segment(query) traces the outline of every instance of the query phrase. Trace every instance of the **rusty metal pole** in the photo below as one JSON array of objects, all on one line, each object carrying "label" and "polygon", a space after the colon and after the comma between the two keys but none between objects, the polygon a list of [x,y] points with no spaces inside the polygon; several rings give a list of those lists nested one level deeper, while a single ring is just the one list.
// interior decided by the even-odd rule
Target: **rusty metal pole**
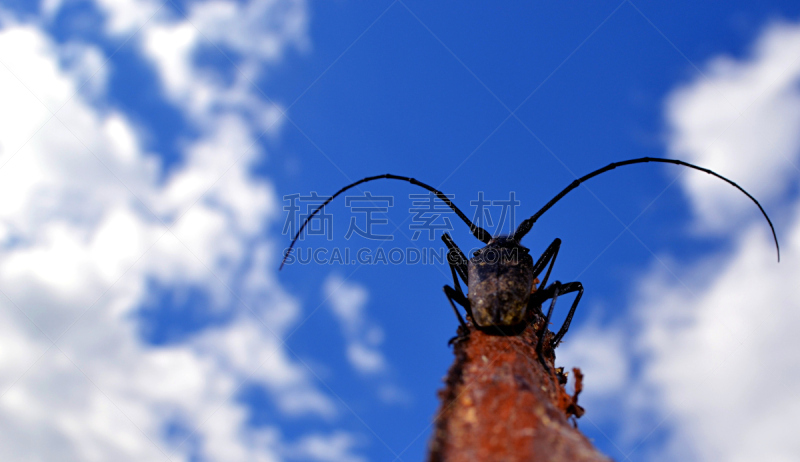
[{"label": "rusty metal pole", "polygon": [[434,421],[434,430],[427,460],[432,462],[501,461],[507,462],[526,461],[555,461],[609,462],[569,420],[583,415],[583,410],[577,403],[577,396],[581,389],[581,372],[574,368],[575,392],[571,397],[564,389],[565,375],[554,368],[554,350],[545,346],[544,357],[545,367],[540,360],[536,351],[538,329],[545,320],[537,314],[536,319],[520,336],[492,336],[473,329],[468,338],[454,345],[455,360],[445,380],[445,388],[439,392],[441,407]]}]

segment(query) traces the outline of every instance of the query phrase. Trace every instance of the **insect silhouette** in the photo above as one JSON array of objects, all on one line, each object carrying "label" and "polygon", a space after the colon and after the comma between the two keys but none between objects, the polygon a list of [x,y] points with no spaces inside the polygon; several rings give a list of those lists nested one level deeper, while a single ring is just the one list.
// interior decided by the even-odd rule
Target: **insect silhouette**
[{"label": "insect silhouette", "polygon": [[[304,221],[286,252],[280,267],[282,268],[301,233],[312,218],[326,205],[343,192],[364,183],[381,179],[402,180],[421,187],[433,193],[453,210],[469,227],[472,234],[487,246],[476,251],[471,259],[467,258],[448,234],[441,236],[448,249],[447,259],[452,274],[454,287],[445,284],[444,291],[466,337],[470,329],[454,304],[456,303],[463,307],[475,328],[489,334],[514,335],[521,333],[530,322],[529,311],[538,310],[545,301],[551,300],[543,326],[538,334],[537,350],[541,356],[546,332],[558,297],[570,293],[577,293],[564,322],[551,341],[550,348],[555,348],[567,332],[585,288],[579,281],[563,283],[557,280],[547,286],[562,241],[556,237],[534,264],[528,248],[519,243],[541,216],[567,194],[589,179],[622,166],[651,162],[675,164],[701,171],[727,182],[747,196],[759,209],[769,225],[775,244],[778,258],[780,262],[780,248],[774,227],[769,217],[759,202],[739,185],[711,170],[681,160],[644,157],[612,163],[575,180],[555,196],[533,215],[521,223],[511,236],[493,237],[484,229],[472,223],[456,205],[441,191],[413,178],[389,174],[367,177],[343,187],[324,202]],[[534,282],[547,268],[537,290]],[[468,293],[464,295],[459,278],[467,285]]]}]

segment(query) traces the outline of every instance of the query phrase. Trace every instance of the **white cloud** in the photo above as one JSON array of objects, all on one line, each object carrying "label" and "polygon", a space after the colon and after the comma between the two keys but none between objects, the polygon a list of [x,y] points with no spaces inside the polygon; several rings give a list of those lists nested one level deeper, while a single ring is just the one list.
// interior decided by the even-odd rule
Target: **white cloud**
[{"label": "white cloud", "polygon": [[353,342],[347,348],[347,357],[351,364],[358,370],[365,372],[375,372],[384,369],[385,363],[383,356],[380,351],[373,348],[370,348],[361,343]]},{"label": "white cloud", "polygon": [[63,71],[69,75],[73,81],[81,83],[78,91],[87,96],[98,98],[105,93],[105,85],[108,78],[109,66],[104,65],[105,57],[99,49],[92,45],[79,42],[67,42],[60,50],[61,64]]},{"label": "white cloud", "polygon": [[571,334],[557,349],[559,366],[566,366],[568,371],[571,365],[580,365],[585,376],[584,381],[586,392],[583,396],[599,398],[624,386],[630,376],[630,368],[627,357],[624,353],[626,348],[625,333],[620,326],[601,326],[596,323],[592,322]]},{"label": "white cloud", "polygon": [[51,19],[54,14],[60,9],[63,0],[42,0],[40,4],[40,9],[42,13],[45,18]]},{"label": "white cloud", "polygon": [[95,2],[99,8],[107,14],[106,27],[107,31],[111,34],[121,34],[134,32],[146,25],[148,21],[153,19],[159,12],[163,15],[167,14],[163,7],[164,3],[154,0],[96,0]]},{"label": "white cloud", "polygon": [[[702,165],[734,180],[762,201],[779,197],[796,181],[800,138],[800,62],[800,30],[796,25],[778,23],[770,26],[756,42],[749,57],[745,61],[723,56],[712,59],[702,70],[708,78],[698,78],[677,89],[668,97],[666,116],[669,127],[668,150],[671,156]],[[745,214],[749,217],[756,213],[747,199],[731,191],[728,185],[701,174],[688,172],[681,180],[696,211],[696,220],[701,225],[727,231],[733,229],[730,220]]]},{"label": "white cloud", "polygon": [[347,281],[337,274],[332,274],[326,280],[324,284],[324,293],[328,301],[333,312],[347,331],[349,335],[357,335],[364,327],[364,308],[368,300],[368,292],[364,287],[352,282]]},{"label": "white cloud", "polygon": [[270,0],[256,0],[244,4],[237,2],[218,0],[191,5],[188,20],[200,30],[206,38],[246,54],[256,56],[263,60],[272,60],[279,59],[287,46],[305,47],[309,44],[305,32],[307,25],[306,5],[304,1]]},{"label": "white cloud", "polygon": [[375,373],[383,371],[386,366],[384,356],[377,348],[383,340],[381,328],[366,321],[364,310],[369,297],[365,288],[352,282],[346,280],[337,274],[332,274],[324,281],[323,293],[333,313],[338,320],[344,336],[347,342],[346,355],[351,364],[356,370],[366,373]]},{"label": "white cloud", "polygon": [[[654,270],[644,281],[642,292],[635,303],[639,310],[637,326],[643,330],[636,337],[637,355],[646,359],[635,387],[654,391],[649,405],[662,416],[669,416],[672,446],[688,453],[695,460],[792,460],[800,448],[796,439],[785,432],[793,426],[793,413],[800,408],[800,396],[795,385],[800,375],[800,343],[792,328],[800,323],[800,298],[791,292],[800,272],[791,262],[799,258],[800,224],[795,219],[785,236],[786,258],[780,265],[770,258],[771,242],[763,236],[760,223],[753,223],[738,237],[732,257],[721,266],[707,284],[691,284],[694,295],[683,290],[666,275]],[[687,268],[682,273],[689,282],[697,268]]]},{"label": "white cloud", "polygon": [[[283,111],[254,85],[264,70],[264,65],[281,59],[290,48],[304,50],[308,48],[306,2],[302,0],[252,0],[248,2],[217,0],[190,3],[185,11],[171,13],[158,2],[150,0],[96,0],[97,5],[108,17],[107,26],[109,33],[126,38],[133,33],[144,54],[155,66],[166,94],[173,102],[183,107],[196,122],[210,126],[218,110],[226,108],[246,114],[249,119],[258,122],[261,130],[276,133]],[[232,61],[236,71],[232,82],[225,82],[218,74],[199,67],[196,62],[197,54],[205,50],[215,54],[224,53]]]},{"label": "white cloud", "polygon": [[[763,219],[749,202],[725,185],[690,172],[682,179],[690,201],[697,207],[697,227],[723,227],[733,236],[730,250],[686,265],[661,256],[671,267],[669,274],[657,263],[638,281],[627,324],[598,330],[594,325],[571,333],[559,357],[585,369],[587,417],[614,420],[622,429],[612,438],[629,451],[643,442],[635,457],[650,460],[674,460],[783,461],[796,460],[800,447],[794,431],[796,414],[800,409],[800,340],[795,331],[800,322],[800,297],[794,289],[800,277],[800,201],[782,209],[777,204],[786,200],[800,177],[796,164],[800,146],[800,26],[782,23],[766,27],[749,57],[739,60],[719,56],[703,68],[707,78],[699,77],[676,90],[667,99],[667,119],[672,130],[669,141],[671,155],[719,170],[755,194],[780,225],[777,231],[783,247],[782,263],[776,264],[773,243]],[[649,432],[659,426],[665,436],[653,437]],[[618,375],[622,383],[608,375]]]},{"label": "white cloud", "polygon": [[[194,450],[206,460],[247,461],[281,460],[288,446],[275,426],[249,427],[247,406],[235,400],[239,385],[249,381],[267,389],[284,415],[336,416],[336,406],[314,386],[305,367],[292,360],[280,340],[299,315],[297,303],[282,290],[265,263],[276,259],[272,243],[264,237],[278,210],[272,186],[248,173],[251,164],[261,154],[254,136],[264,128],[246,117],[257,106],[274,111],[274,106],[255,96],[256,103],[241,106],[231,95],[240,90],[212,85],[200,88],[218,106],[180,106],[203,133],[183,150],[184,161],[165,177],[158,157],[143,151],[140,132],[122,113],[102,101],[109,70],[94,73],[105,58],[100,48],[80,42],[55,43],[38,27],[6,21],[0,33],[0,191],[0,374],[0,460],[165,460],[188,460]],[[148,284],[155,281],[167,287],[196,287],[210,294],[213,309],[230,312],[231,322],[201,331],[183,342],[155,347],[141,340],[137,310],[148,297]],[[104,2],[109,11],[108,30],[118,34],[139,27],[158,9],[153,1]],[[346,434],[314,435],[330,443],[342,460],[352,460]],[[302,27],[285,36],[273,27],[271,48],[280,49],[306,35]],[[145,34],[177,21],[157,13]],[[306,15],[301,2],[288,10],[290,24]],[[180,77],[186,82],[199,81],[191,64]],[[168,432],[177,425],[184,437],[195,431],[190,444]],[[262,60],[275,60],[280,56],[260,49],[253,51]],[[88,91],[77,91],[86,78],[94,75]],[[225,23],[234,28],[242,13]],[[50,1],[48,16],[61,5]],[[277,23],[283,10],[270,11]],[[256,8],[262,1],[235,8]],[[247,17],[251,29],[258,18]]]},{"label": "white cloud", "polygon": [[327,462],[361,462],[366,460],[351,453],[354,446],[357,446],[357,440],[350,435],[345,433],[336,433],[332,435],[311,435],[298,442],[292,449],[290,457],[300,459],[309,459]]}]

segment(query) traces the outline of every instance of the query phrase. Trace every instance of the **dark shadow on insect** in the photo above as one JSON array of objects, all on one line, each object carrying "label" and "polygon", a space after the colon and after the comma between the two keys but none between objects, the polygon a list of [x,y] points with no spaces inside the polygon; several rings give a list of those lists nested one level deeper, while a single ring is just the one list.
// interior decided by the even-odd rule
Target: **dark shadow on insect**
[{"label": "dark shadow on insect", "polygon": [[[582,183],[596,176],[621,166],[651,162],[676,164],[704,172],[729,183],[743,193],[756,204],[770,226],[780,262],[780,253],[777,235],[770,219],[758,201],[736,183],[710,170],[679,160],[644,157],[612,163],[575,180],[532,216],[522,222],[512,236],[493,238],[486,230],[473,224],[444,193],[413,178],[388,174],[364,178],[342,188],[320,205],[303,223],[286,252],[281,268],[303,230],[312,218],[326,205],[343,192],[363,183],[380,179],[390,179],[407,181],[434,193],[454,211],[469,227],[472,234],[486,245],[468,259],[448,234],[441,236],[448,249],[447,259],[452,273],[454,287],[445,284],[444,292],[460,324],[459,335],[450,341],[461,341],[469,335],[470,328],[456,307],[456,303],[463,307],[475,328],[490,335],[518,335],[531,323],[532,313],[541,313],[541,306],[547,299],[551,301],[538,336],[537,350],[541,358],[545,339],[557,298],[564,294],[577,293],[564,322],[550,342],[550,347],[555,349],[567,332],[584,289],[580,282],[548,282],[562,241],[556,238],[534,264],[528,249],[520,244],[521,239],[529,232],[536,221],[559,200]],[[537,291],[533,282],[544,272]],[[467,285],[468,294],[464,294],[459,279]]]}]

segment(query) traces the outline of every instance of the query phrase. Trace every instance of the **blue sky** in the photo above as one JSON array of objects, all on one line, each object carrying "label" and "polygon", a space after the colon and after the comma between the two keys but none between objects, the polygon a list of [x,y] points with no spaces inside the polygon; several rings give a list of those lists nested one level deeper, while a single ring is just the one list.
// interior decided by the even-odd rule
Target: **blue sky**
[{"label": "blue sky", "polygon": [[[284,234],[286,194],[329,194],[362,177],[390,172],[417,178],[443,190],[471,217],[475,199],[519,199],[515,221],[528,217],[573,179],[615,160],[646,156],[677,158],[707,166],[737,181],[765,204],[784,246],[782,262],[777,265],[768,228],[755,207],[737,191],[700,173],[662,165],[638,165],[606,174],[572,193],[544,216],[522,242],[538,256],[555,237],[563,239],[554,277],[582,282],[586,290],[571,329],[557,353],[559,366],[581,367],[586,375],[580,428],[614,460],[788,460],[800,449],[787,432],[800,401],[792,385],[800,375],[796,322],[797,194],[800,110],[800,4],[786,2],[708,4],[627,2],[490,7],[475,3],[252,1],[50,0],[38,3],[7,1],[0,6],[0,185],[5,200],[0,205],[0,452],[5,460],[419,460],[424,456],[442,379],[453,358],[447,343],[458,325],[441,290],[451,280],[446,265],[293,264],[277,272],[280,256],[292,237]],[[393,235],[391,242],[345,236],[352,218],[364,220],[341,199],[330,205],[333,240],[311,235],[298,244],[304,249],[443,248],[440,239],[412,241],[412,185],[384,180],[356,190],[395,198],[378,233]],[[465,250],[480,245],[452,214],[455,241]],[[570,300],[560,301],[560,323]]]}]

